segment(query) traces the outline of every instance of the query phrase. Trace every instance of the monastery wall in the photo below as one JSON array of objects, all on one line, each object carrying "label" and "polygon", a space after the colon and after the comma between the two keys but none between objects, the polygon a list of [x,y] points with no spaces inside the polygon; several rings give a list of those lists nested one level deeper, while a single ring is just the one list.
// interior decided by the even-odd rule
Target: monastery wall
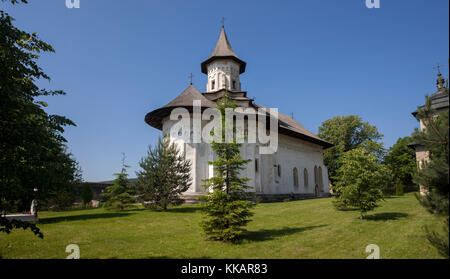
[{"label": "monastery wall", "polygon": [[[247,184],[251,187],[248,191],[252,191],[262,194],[287,194],[291,193],[306,194],[314,194],[316,183],[324,194],[329,192],[328,181],[328,173],[327,169],[323,164],[323,152],[321,147],[317,145],[303,140],[280,134],[279,133],[277,153],[266,155],[259,154],[259,148],[257,144],[242,144],[240,150],[243,158],[251,160],[241,174],[241,176],[250,178]],[[192,184],[188,191],[190,193],[200,193],[205,191],[201,185],[203,184],[202,180],[213,176],[213,168],[207,163],[216,159],[209,145],[205,143],[186,143],[182,138],[171,138],[185,155],[185,159],[190,160],[192,164]],[[163,127],[163,132],[169,134],[171,127],[178,121],[173,121],[167,118],[164,122]],[[305,168],[308,176],[307,181],[307,185],[305,185]],[[297,179],[294,178],[294,168],[297,169]],[[202,126],[208,122],[202,121]],[[296,179],[297,184],[293,183]],[[278,172],[280,169],[280,176]]]}]

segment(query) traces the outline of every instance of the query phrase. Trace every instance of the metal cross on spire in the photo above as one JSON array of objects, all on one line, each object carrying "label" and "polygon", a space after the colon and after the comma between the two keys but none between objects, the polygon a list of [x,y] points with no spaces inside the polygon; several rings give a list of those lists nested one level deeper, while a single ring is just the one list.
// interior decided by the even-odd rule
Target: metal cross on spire
[{"label": "metal cross on spire", "polygon": [[223,16],[221,20],[222,26],[223,28],[224,26],[225,19]]},{"label": "metal cross on spire", "polygon": [[441,64],[439,63],[437,63],[437,64],[434,68],[438,70],[438,73],[440,73]]},{"label": "metal cross on spire", "polygon": [[194,84],[193,83],[193,76],[194,76],[191,72],[189,76],[190,81],[190,85]]}]

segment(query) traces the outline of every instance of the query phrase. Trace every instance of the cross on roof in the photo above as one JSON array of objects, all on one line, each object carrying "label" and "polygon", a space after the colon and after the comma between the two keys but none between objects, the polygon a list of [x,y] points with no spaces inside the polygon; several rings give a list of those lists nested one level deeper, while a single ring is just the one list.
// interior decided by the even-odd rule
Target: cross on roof
[{"label": "cross on roof", "polygon": [[223,16],[221,20],[222,26],[223,28],[224,26],[225,19]]},{"label": "cross on roof", "polygon": [[439,74],[440,72],[441,64],[439,63],[437,63],[437,64],[434,68],[438,70]]},{"label": "cross on roof", "polygon": [[193,76],[194,76],[191,72],[189,76],[190,82],[191,86],[193,83]]}]

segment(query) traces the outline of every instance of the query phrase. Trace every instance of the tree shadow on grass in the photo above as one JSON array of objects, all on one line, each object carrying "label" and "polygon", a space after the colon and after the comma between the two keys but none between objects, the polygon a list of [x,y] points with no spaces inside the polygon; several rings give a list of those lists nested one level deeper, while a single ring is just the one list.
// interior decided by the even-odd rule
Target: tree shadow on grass
[{"label": "tree shadow on grass", "polygon": [[39,224],[48,224],[61,222],[70,221],[77,221],[82,220],[97,219],[108,218],[123,217],[131,215],[133,213],[119,213],[115,212],[117,213],[109,213],[89,214],[66,216],[55,217],[45,218],[39,219]]},{"label": "tree shadow on grass", "polygon": [[407,213],[393,212],[388,212],[386,213],[379,213],[371,215],[364,216],[364,220],[376,221],[380,221],[397,220],[400,218],[405,218],[409,216]]},{"label": "tree shadow on grass", "polygon": [[172,207],[174,208],[170,208],[166,211],[169,213],[194,213],[202,210],[202,208],[200,207]]},{"label": "tree shadow on grass", "polygon": [[257,231],[250,231],[246,232],[243,236],[243,240],[254,241],[263,241],[272,240],[278,237],[280,237],[297,233],[318,228],[328,226],[326,225],[315,225],[317,226],[312,226],[297,228],[291,228],[287,227],[280,229],[265,229]]}]

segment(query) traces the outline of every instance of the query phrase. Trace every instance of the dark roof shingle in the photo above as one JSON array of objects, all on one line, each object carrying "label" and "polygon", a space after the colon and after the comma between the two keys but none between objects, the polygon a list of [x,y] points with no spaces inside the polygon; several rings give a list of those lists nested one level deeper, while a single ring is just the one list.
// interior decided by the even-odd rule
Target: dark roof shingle
[{"label": "dark roof shingle", "polygon": [[221,58],[227,58],[233,60],[239,64],[240,66],[240,73],[246,72],[245,71],[246,63],[239,58],[234,51],[231,46],[231,45],[228,40],[224,27],[223,26],[220,34],[219,39],[213,52],[209,58],[203,62],[201,64],[201,69],[202,73],[207,74],[207,65],[216,59]]}]

